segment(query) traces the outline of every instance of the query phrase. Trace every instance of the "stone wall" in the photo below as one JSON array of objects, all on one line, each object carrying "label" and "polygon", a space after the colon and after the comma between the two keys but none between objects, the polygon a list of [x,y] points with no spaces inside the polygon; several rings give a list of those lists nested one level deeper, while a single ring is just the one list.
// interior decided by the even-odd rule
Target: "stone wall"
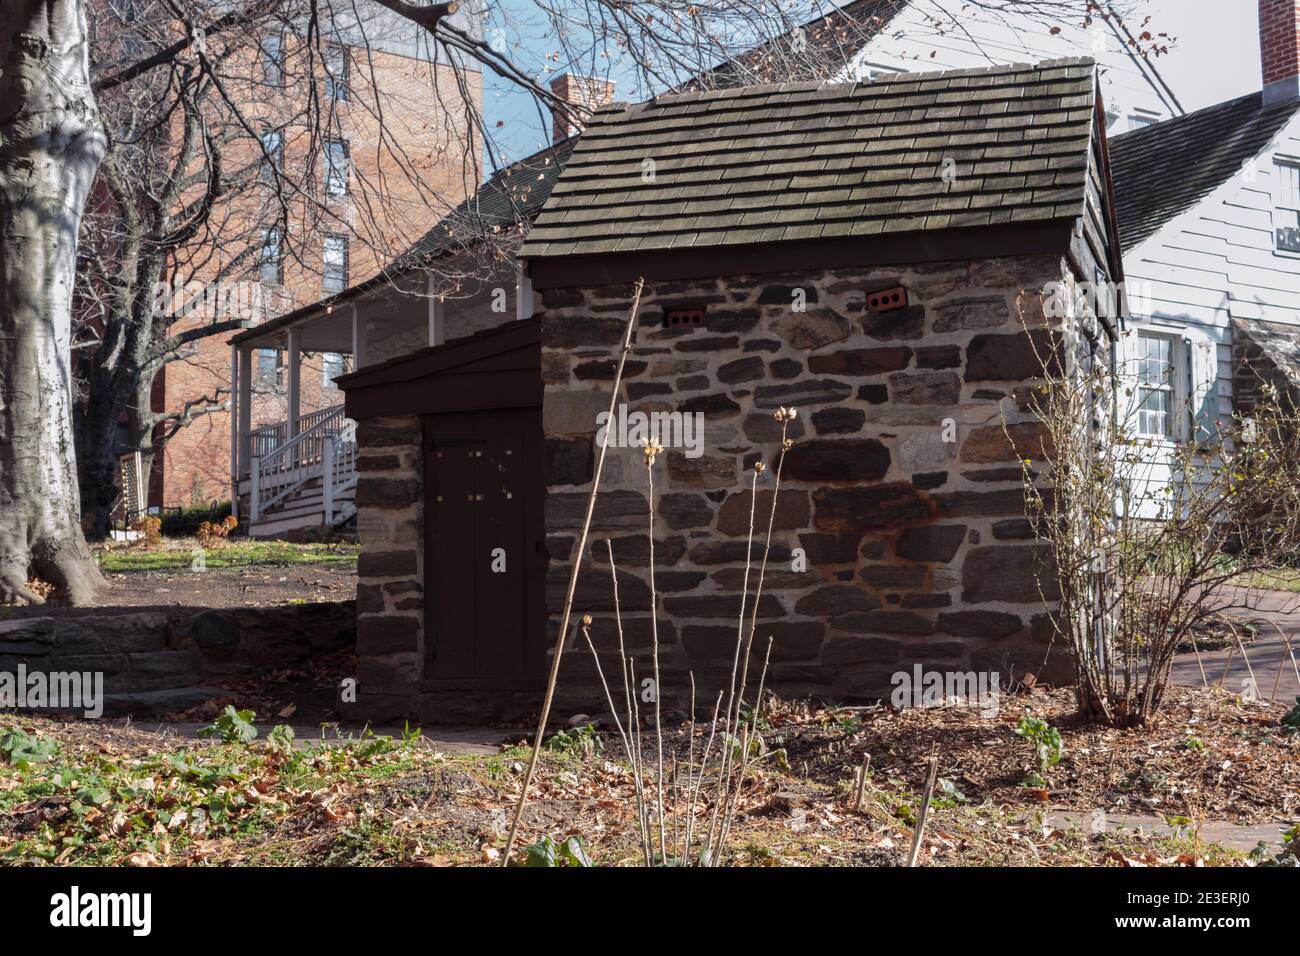
[{"label": "stone wall", "polygon": [[372,720],[386,720],[413,715],[423,667],[424,552],[422,478],[422,423],[416,415],[365,419],[358,422],[357,529],[362,551],[358,563],[357,609],[358,695],[355,715]]},{"label": "stone wall", "polygon": [[0,672],[15,673],[21,664],[31,672],[102,672],[105,716],[168,714],[183,711],[211,699],[231,696],[222,683],[248,681],[278,670],[299,668],[326,655],[350,651],[355,644],[355,621],[352,601],[265,607],[213,608],[169,608],[21,609],[20,616],[0,621]]},{"label": "stone wall", "polygon": [[[1300,403],[1300,390],[1293,384],[1300,363],[1288,362],[1296,353],[1293,330],[1279,325],[1280,334],[1273,339],[1274,347],[1271,352],[1256,339],[1262,335],[1257,322],[1255,328],[1250,333],[1234,326],[1232,341],[1232,364],[1233,412],[1243,416],[1249,416],[1261,400],[1266,385],[1276,388],[1278,396],[1289,397],[1292,402]],[[1280,367],[1279,362],[1289,364],[1287,368]]]},{"label": "stone wall", "polygon": [[[1022,401],[1041,366],[1031,342],[1048,345],[1040,295],[1049,283],[1072,279],[1059,256],[648,284],[623,391],[630,411],[703,412],[706,424],[701,458],[670,448],[654,467],[654,511],[664,695],[681,699],[693,671],[704,701],[729,672],[735,650],[755,461],[768,466],[758,483],[758,525],[765,527],[781,433],[773,414],[782,406],[798,409],[783,470],[764,596],[758,607],[760,644],[773,637],[769,683],[780,692],[858,699],[888,696],[891,674],[917,663],[940,670],[976,670],[1063,680],[1070,673],[1065,648],[1049,646],[1052,631],[1036,577],[1051,558],[1025,520],[1020,458],[1041,458],[1040,433]],[[590,487],[597,414],[605,409],[631,290],[620,286],[546,290],[542,337],[547,470],[548,598],[553,639]],[[650,632],[646,529],[650,490],[641,450],[610,448],[575,612],[594,614],[593,636],[604,652],[618,646],[605,538],[611,539],[618,567],[625,636],[645,676]],[[561,689],[579,701],[595,675],[581,640],[567,657]],[[905,310],[868,312],[866,294],[901,284],[911,299]],[[665,329],[664,307],[707,306],[702,327]]]}]

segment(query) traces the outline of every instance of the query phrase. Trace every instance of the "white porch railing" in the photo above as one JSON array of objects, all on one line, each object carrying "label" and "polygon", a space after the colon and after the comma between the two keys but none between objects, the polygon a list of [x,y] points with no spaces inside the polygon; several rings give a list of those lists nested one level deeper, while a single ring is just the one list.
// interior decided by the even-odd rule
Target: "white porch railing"
[{"label": "white porch railing", "polygon": [[[250,457],[266,458],[290,441],[289,424],[287,420],[253,430],[248,433],[249,453]],[[344,405],[340,404],[301,416],[298,420],[298,430],[300,434],[311,429],[325,420],[334,417],[342,411]]]},{"label": "white porch railing", "polygon": [[357,475],[356,466],[357,460],[356,425],[355,421],[345,419],[345,426],[324,445],[322,490],[325,525],[333,525],[336,517],[335,493],[356,485]]},{"label": "white porch railing", "polygon": [[325,523],[332,524],[335,516],[334,499],[337,492],[356,484],[356,460],[355,421],[345,418],[342,405],[301,417],[297,434],[272,447],[267,447],[276,435],[288,435],[288,423],[278,423],[249,434],[250,438],[260,442],[262,453],[258,454],[259,446],[253,443],[249,474],[249,525],[255,525],[272,509],[313,479],[321,479]]}]

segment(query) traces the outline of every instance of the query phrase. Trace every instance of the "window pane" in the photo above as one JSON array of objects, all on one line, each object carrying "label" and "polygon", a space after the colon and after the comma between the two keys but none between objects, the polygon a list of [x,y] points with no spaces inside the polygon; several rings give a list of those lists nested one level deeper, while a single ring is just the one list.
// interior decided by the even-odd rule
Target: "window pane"
[{"label": "window pane", "polygon": [[1138,429],[1141,434],[1161,438],[1172,438],[1174,418],[1171,413],[1174,402],[1175,371],[1174,356],[1175,339],[1166,336],[1141,334],[1139,340],[1137,377],[1138,381]]},{"label": "window pane", "polygon": [[327,387],[333,388],[335,379],[344,373],[344,357],[338,353],[323,353],[322,361],[323,384]]},{"label": "window pane", "polygon": [[324,154],[326,170],[325,179],[326,194],[332,198],[341,198],[347,196],[349,166],[347,148],[345,143],[338,141],[327,141]]},{"label": "window pane", "polygon": [[1143,335],[1141,339],[1141,356],[1139,361],[1138,374],[1140,384],[1154,386],[1171,384],[1172,380],[1172,340],[1164,337]]},{"label": "window pane", "polygon": [[[283,145],[283,134],[277,130],[272,130],[264,133],[260,137],[264,153],[259,177],[265,182],[275,182],[274,170],[282,168]],[[265,159],[270,156],[270,163]]]},{"label": "window pane", "polygon": [[279,357],[278,349],[257,349],[257,361],[256,378],[261,384],[274,383],[277,377]]},{"label": "window pane", "polygon": [[1166,438],[1172,437],[1169,392],[1160,390],[1144,390],[1142,404],[1139,411],[1139,428],[1142,434]]},{"label": "window pane", "polygon": [[331,46],[325,51],[324,58],[326,96],[333,101],[346,101],[348,97],[348,60],[345,48],[338,46]]},{"label": "window pane", "polygon": [[324,241],[322,277],[322,287],[324,292],[331,293],[342,291],[347,285],[347,241],[345,237],[337,236],[327,236]]},{"label": "window pane", "polygon": [[1279,206],[1289,209],[1300,209],[1300,166],[1280,162],[1276,167],[1279,178]]},{"label": "window pane", "polygon": [[267,85],[280,86],[284,82],[282,36],[278,34],[272,34],[263,38],[261,42],[262,66],[263,80]]},{"label": "window pane", "polygon": [[263,235],[259,266],[259,274],[261,281],[273,284],[278,284],[282,281],[280,241],[278,229],[270,228],[263,230]]}]

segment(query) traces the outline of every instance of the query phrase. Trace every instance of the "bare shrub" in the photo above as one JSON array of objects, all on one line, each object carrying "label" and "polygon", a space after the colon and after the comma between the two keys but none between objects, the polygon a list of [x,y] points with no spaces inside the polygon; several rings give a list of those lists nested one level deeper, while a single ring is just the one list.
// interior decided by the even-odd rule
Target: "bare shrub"
[{"label": "bare shrub", "polygon": [[[1219,418],[1210,406],[1218,394],[1211,389],[1202,409],[1156,396],[1150,357],[1135,347],[1136,332],[1121,332],[1113,360],[1094,349],[1104,360],[1063,362],[1056,351],[1042,358],[1043,381],[1026,399],[1042,426],[1032,450],[1020,445],[1028,514],[1036,534],[1050,545],[1053,559],[1039,574],[1043,595],[1061,593],[1053,627],[1075,658],[1078,702],[1082,714],[1119,726],[1142,726],[1157,713],[1166,690],[1176,649],[1200,622],[1228,610],[1253,606],[1269,573],[1290,573],[1300,532],[1296,501],[1300,486],[1300,422],[1293,402],[1266,383],[1251,414]],[[1174,420],[1167,437],[1152,433],[1166,414]]]}]

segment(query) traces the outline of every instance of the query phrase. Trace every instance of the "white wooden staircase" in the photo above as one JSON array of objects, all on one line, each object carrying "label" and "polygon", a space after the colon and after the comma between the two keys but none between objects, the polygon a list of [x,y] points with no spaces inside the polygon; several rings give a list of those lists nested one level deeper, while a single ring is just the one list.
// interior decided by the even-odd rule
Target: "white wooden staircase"
[{"label": "white wooden staircase", "polygon": [[240,482],[241,504],[245,504],[246,526],[251,537],[275,536],[298,528],[341,526],[355,516],[356,462],[356,423],[344,417],[342,404],[300,418],[292,430],[286,421],[249,433],[251,458],[248,476]]}]

